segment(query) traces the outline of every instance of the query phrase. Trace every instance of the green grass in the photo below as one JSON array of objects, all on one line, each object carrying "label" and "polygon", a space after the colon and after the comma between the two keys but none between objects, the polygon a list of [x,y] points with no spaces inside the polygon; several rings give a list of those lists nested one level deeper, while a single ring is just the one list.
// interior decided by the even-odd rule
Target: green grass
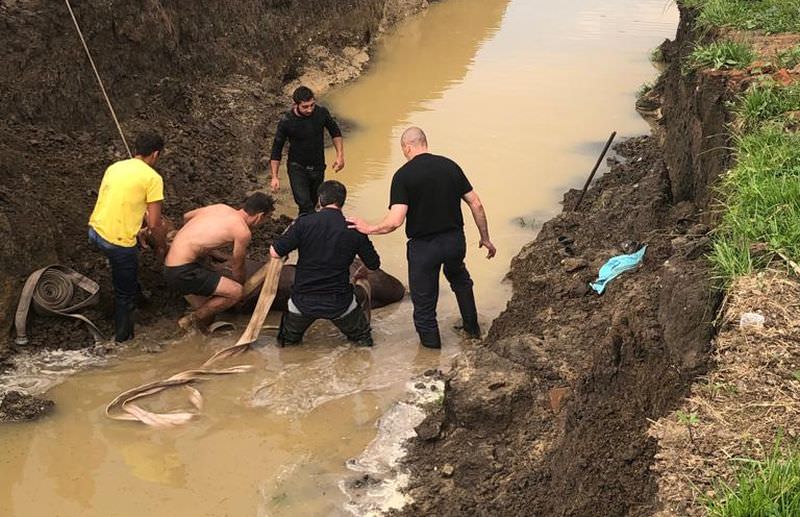
[{"label": "green grass", "polygon": [[785,119],[785,115],[789,112],[800,111],[800,83],[785,87],[768,78],[753,84],[739,99],[734,110],[740,126],[745,130],[750,130],[765,122],[781,119]]},{"label": "green grass", "polygon": [[639,88],[636,93],[636,99],[640,99],[650,92],[654,87],[653,82],[646,82],[641,84]]},{"label": "green grass", "polygon": [[752,257],[750,251],[751,244],[764,243],[771,251],[780,251],[793,260],[800,260],[800,135],[785,130],[782,124],[773,122],[765,124],[751,132],[736,138],[737,156],[737,165],[722,178],[720,191],[725,209],[719,226],[710,259],[721,277],[728,281],[764,266],[769,257]]},{"label": "green grass", "polygon": [[784,68],[791,69],[800,64],[800,44],[790,49],[779,52],[776,57],[776,65],[780,68]]},{"label": "green grass", "polygon": [[651,62],[658,64],[665,62],[665,57],[662,50],[661,45],[653,49],[650,53],[649,57]]},{"label": "green grass", "polygon": [[710,28],[715,27],[727,27],[744,30],[759,30],[769,33],[794,32],[800,32],[800,0],[681,0],[684,6],[696,8],[699,12],[697,22],[700,27]]},{"label": "green grass", "polygon": [[688,59],[689,68],[694,69],[739,69],[746,68],[754,61],[756,54],[750,46],[742,43],[730,41],[717,41],[706,45],[699,45],[693,50]]},{"label": "green grass", "polygon": [[742,465],[738,472],[735,484],[719,483],[714,497],[706,500],[705,504],[709,517],[800,517],[800,455],[795,449],[781,455],[777,445],[769,456],[762,461],[749,459],[740,460]]}]

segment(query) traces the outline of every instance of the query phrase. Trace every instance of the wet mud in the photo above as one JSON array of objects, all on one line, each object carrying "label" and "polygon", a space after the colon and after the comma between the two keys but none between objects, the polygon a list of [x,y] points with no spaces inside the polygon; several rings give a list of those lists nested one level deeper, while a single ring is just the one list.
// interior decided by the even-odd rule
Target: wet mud
[{"label": "wet mud", "polygon": [[[696,208],[689,203],[672,204],[667,170],[655,138],[641,137],[617,145],[618,162],[589,191],[578,211],[567,210],[544,225],[537,239],[523,249],[513,262],[509,275],[515,291],[506,311],[495,321],[482,347],[459,358],[447,384],[443,413],[432,415],[438,433],[426,428],[414,445],[407,464],[414,476],[408,492],[414,501],[404,514],[461,515],[467,513],[517,515],[647,515],[656,487],[649,470],[655,446],[645,434],[647,420],[663,413],[679,400],[693,377],[704,370],[715,311],[720,299],[709,282],[710,272],[703,256],[709,245],[708,230]],[[601,297],[588,288],[600,267],[609,257],[634,251],[642,245],[648,245],[642,266],[613,280]],[[565,195],[564,206],[573,207],[580,193],[574,190]]]},{"label": "wet mud", "polygon": [[[110,4],[95,1],[75,2],[74,9],[130,144],[137,131],[156,130],[166,138],[165,154],[156,167],[165,179],[165,214],[176,221],[191,208],[221,202],[237,206],[250,191],[265,188],[270,139],[278,119],[289,106],[287,91],[300,81],[311,81],[319,93],[357,76],[367,64],[369,47],[386,28],[427,5],[426,0],[365,0],[257,3],[242,0],[223,4],[202,2],[179,5],[173,2]],[[0,347],[0,368],[9,366],[8,359],[20,350],[13,344],[13,315],[23,282],[35,269],[60,262],[97,281],[101,287],[100,303],[84,313],[106,334],[111,334],[113,302],[109,270],[104,257],[89,248],[85,229],[105,167],[127,155],[97,86],[65,6],[36,1],[0,3],[0,66],[12,72],[0,78],[0,178]],[[168,294],[153,254],[144,251],[140,260],[140,280],[143,290],[137,313],[137,325],[147,325],[164,318],[177,318],[185,308],[181,297]],[[28,322],[28,348],[87,348],[95,344],[82,324],[30,314]],[[270,241],[285,228],[290,219],[282,215],[255,232],[251,254],[252,259],[265,260]],[[311,20],[293,15],[298,10],[315,13]],[[292,207],[284,188],[280,202]],[[224,33],[225,27],[237,27],[236,33]]]},{"label": "wet mud", "polygon": [[[692,47],[691,12],[683,11],[676,39],[661,45],[668,64],[650,99],[659,118],[653,121],[654,134],[618,143],[609,172],[594,182],[578,211],[572,210],[581,192],[572,189],[564,197],[562,214],[544,224],[537,238],[514,258],[509,276],[515,290],[506,310],[496,319],[481,347],[456,359],[454,370],[448,376],[444,406],[419,428],[405,465],[413,477],[407,492],[414,502],[405,508],[402,515],[536,515],[595,516],[650,515],[658,509],[656,476],[652,472],[657,443],[646,434],[650,419],[656,419],[679,405],[693,380],[709,368],[713,323],[722,299],[705,256],[709,250],[714,182],[730,163],[724,128],[728,116],[722,105],[733,93],[724,80],[711,76],[682,73],[677,59]],[[588,288],[603,263],[612,256],[634,251],[647,244],[643,264],[612,281],[601,297]]]}]

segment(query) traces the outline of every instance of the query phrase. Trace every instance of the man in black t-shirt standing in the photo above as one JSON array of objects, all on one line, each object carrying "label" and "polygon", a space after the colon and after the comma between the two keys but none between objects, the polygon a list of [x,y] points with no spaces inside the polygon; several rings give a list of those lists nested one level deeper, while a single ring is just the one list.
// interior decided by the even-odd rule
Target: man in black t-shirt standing
[{"label": "man in black t-shirt standing", "polygon": [[372,346],[371,328],[364,312],[354,294],[349,268],[357,254],[368,270],[377,270],[380,266],[380,259],[368,237],[349,228],[341,209],[346,199],[346,188],[341,182],[330,180],[323,182],[318,191],[319,201],[322,207],[318,212],[299,217],[287,231],[273,243],[270,253],[273,258],[284,257],[295,249],[299,250],[292,294],[288,302],[288,310],[282,318],[277,341],[282,345],[291,345],[299,343],[308,327],[318,318],[329,319],[352,341],[361,346]]},{"label": "man in black t-shirt standing", "polygon": [[272,192],[278,192],[280,185],[278,174],[283,148],[288,139],[289,145],[287,171],[294,199],[301,215],[314,212],[317,201],[317,190],[323,181],[326,167],[324,153],[324,128],[328,131],[332,139],[337,155],[332,168],[337,172],[344,167],[343,140],[341,130],[326,108],[317,104],[313,93],[308,87],[300,86],[293,93],[293,107],[279,120],[271,151],[270,164]]},{"label": "man in black t-shirt standing", "polygon": [[479,246],[488,249],[487,258],[495,257],[496,249],[489,237],[487,218],[482,203],[461,168],[453,160],[428,153],[427,137],[420,128],[410,127],[401,136],[401,147],[407,162],[394,175],[391,186],[389,214],[378,225],[370,225],[356,217],[350,220],[350,225],[366,235],[391,233],[406,221],[409,284],[414,309],[413,318],[422,346],[440,349],[441,341],[436,316],[439,285],[439,274],[441,267],[456,297],[462,318],[463,329],[470,337],[479,338],[480,332],[473,290],[473,283],[464,263],[466,248],[460,202],[465,201],[469,206],[480,234]]}]

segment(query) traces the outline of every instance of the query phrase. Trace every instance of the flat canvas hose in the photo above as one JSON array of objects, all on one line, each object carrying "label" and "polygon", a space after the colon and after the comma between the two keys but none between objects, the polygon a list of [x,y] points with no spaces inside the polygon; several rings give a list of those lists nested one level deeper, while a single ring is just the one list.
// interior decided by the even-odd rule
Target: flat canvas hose
[{"label": "flat canvas hose", "polygon": [[[24,345],[28,343],[26,332],[27,319],[31,305],[39,314],[67,317],[79,320],[85,323],[92,334],[96,343],[103,341],[104,337],[94,323],[77,311],[97,303],[99,295],[99,285],[93,280],[67,267],[60,265],[49,265],[34,272],[28,277],[22,291],[15,316],[16,345]],[[81,301],[73,303],[76,287],[88,293],[87,297]]]},{"label": "flat canvas hose", "polygon": [[[139,421],[154,427],[164,428],[186,423],[202,410],[203,401],[201,393],[189,384],[196,380],[218,375],[224,375],[249,371],[252,367],[248,365],[242,365],[219,369],[211,368],[213,364],[246,351],[258,337],[267,314],[276,296],[283,260],[271,258],[254,277],[260,274],[263,282],[257,304],[246,329],[235,344],[217,352],[198,368],[180,372],[166,379],[145,384],[122,393],[109,403],[106,409],[106,415],[110,418],[117,420]],[[189,399],[195,411],[173,411],[160,413],[148,411],[133,402],[175,386],[184,386],[189,394]],[[258,286],[257,281],[247,283],[245,289],[254,290],[253,285]]]}]

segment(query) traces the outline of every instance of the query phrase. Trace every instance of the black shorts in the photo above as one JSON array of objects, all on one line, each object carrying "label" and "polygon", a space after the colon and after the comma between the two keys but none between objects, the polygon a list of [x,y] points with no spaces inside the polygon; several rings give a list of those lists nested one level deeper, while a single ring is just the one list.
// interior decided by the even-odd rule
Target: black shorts
[{"label": "black shorts", "polygon": [[195,262],[179,266],[164,266],[164,277],[167,284],[170,288],[182,295],[192,294],[203,296],[211,296],[216,290],[222,275],[219,271],[213,271]]}]

